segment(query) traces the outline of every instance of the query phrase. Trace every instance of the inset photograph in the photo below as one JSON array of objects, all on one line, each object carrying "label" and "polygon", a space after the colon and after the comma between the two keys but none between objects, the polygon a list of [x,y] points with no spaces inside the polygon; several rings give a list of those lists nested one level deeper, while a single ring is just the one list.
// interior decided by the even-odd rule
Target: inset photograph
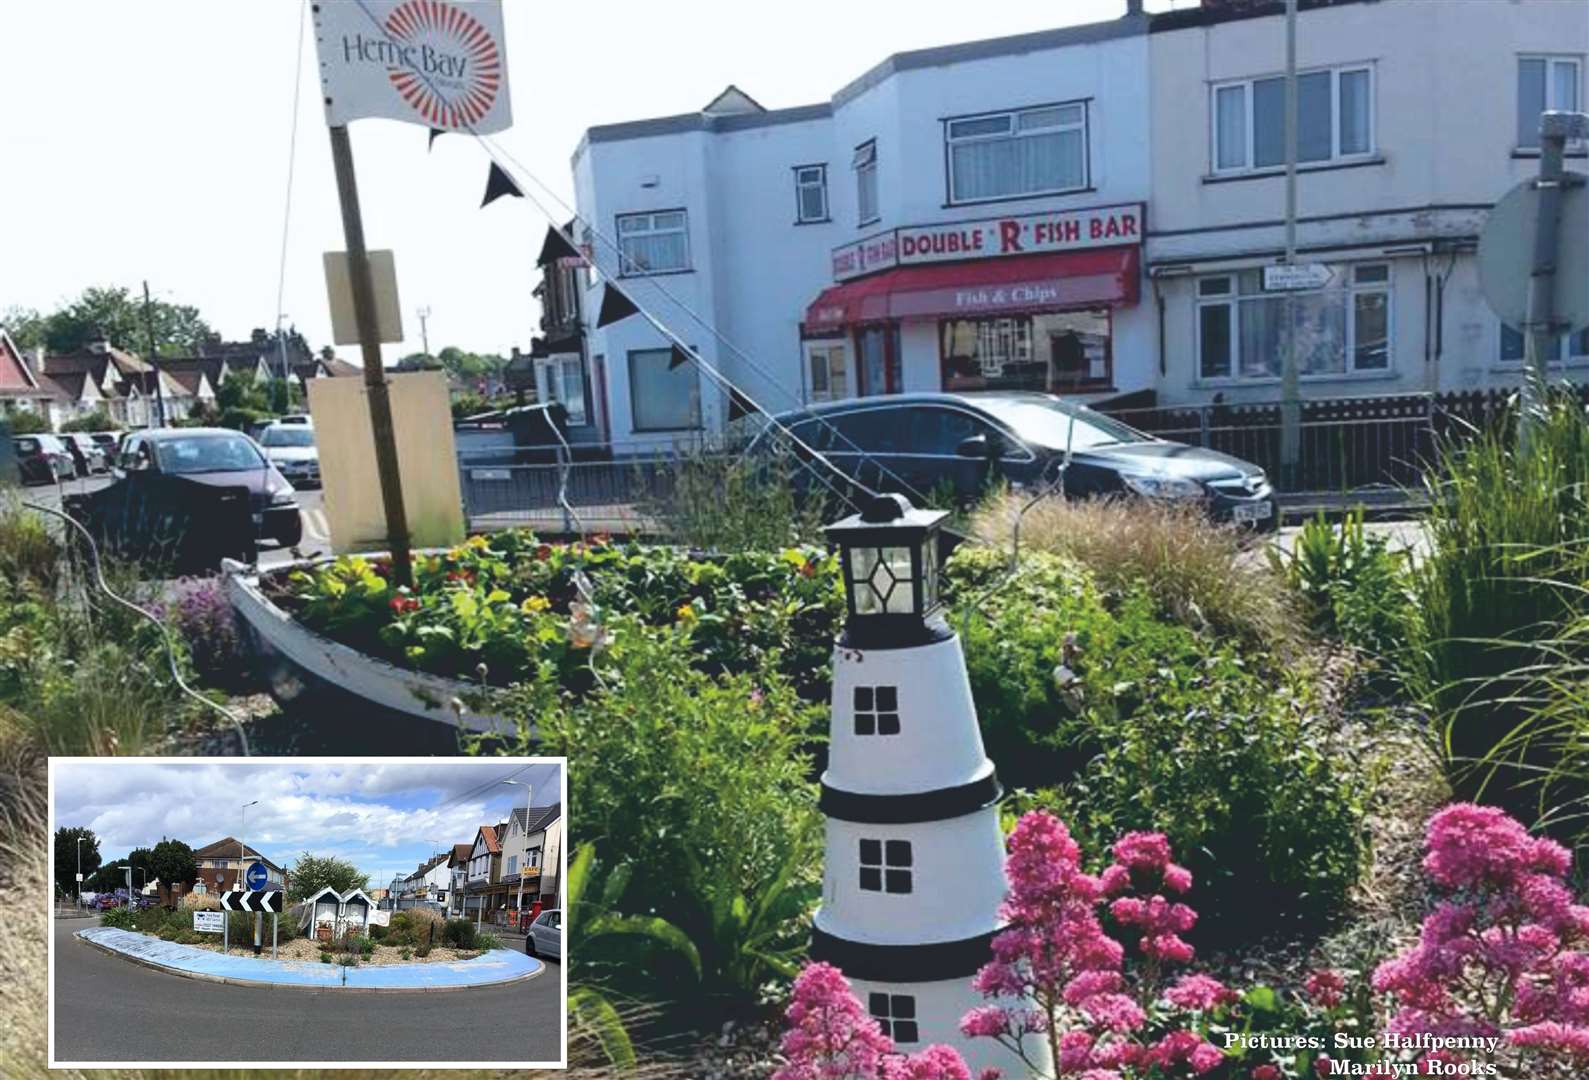
[{"label": "inset photograph", "polygon": [[561,916],[566,871],[564,758],[498,758],[489,760],[272,758],[237,760],[54,758],[49,763],[50,828],[53,839],[50,952],[50,1066],[75,1068],[373,1065],[563,1068],[566,1064],[566,995]]}]

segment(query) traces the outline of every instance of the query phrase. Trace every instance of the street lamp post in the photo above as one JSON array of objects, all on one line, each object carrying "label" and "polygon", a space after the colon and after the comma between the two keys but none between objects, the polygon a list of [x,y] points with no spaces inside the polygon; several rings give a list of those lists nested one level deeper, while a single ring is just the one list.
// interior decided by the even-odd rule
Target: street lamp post
[{"label": "street lamp post", "polygon": [[80,910],[81,907],[81,885],[82,881],[81,864],[81,844],[84,838],[79,835],[76,839],[77,846],[76,851],[77,861],[76,884],[76,893],[77,905]]},{"label": "street lamp post", "polygon": [[[530,822],[530,807],[532,795],[532,787],[528,781],[502,780],[503,784],[513,786],[524,786],[526,790],[526,816],[524,824],[526,854],[528,849],[528,829]],[[523,882],[525,868],[521,857],[516,905],[516,917],[519,929],[524,929],[522,914]]]},{"label": "street lamp post", "polygon": [[[239,844],[240,852],[239,871],[238,878],[240,885],[246,885],[246,845],[242,836],[246,833],[246,811],[249,806],[257,805],[260,800],[257,799],[242,805]],[[254,928],[254,951],[257,956],[261,952],[262,944],[262,914],[256,913]]]}]

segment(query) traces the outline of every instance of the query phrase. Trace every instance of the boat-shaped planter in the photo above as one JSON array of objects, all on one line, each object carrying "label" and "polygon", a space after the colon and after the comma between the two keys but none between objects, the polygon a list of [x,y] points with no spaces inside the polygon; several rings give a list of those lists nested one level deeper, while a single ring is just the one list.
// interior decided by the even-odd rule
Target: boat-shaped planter
[{"label": "boat-shaped planter", "polygon": [[516,726],[495,711],[493,688],[403,668],[344,645],[306,627],[268,597],[265,581],[325,564],[329,559],[294,562],[263,572],[230,559],[222,562],[226,593],[248,647],[273,698],[286,709],[312,718],[349,726],[377,725],[382,733],[403,743],[404,728],[414,738],[433,742],[460,727],[474,733],[512,734]]}]

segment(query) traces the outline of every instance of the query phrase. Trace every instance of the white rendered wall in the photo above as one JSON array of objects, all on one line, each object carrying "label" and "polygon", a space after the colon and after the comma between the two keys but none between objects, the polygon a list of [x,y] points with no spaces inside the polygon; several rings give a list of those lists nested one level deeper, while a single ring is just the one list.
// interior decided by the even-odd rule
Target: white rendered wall
[{"label": "white rendered wall", "polygon": [[[970,1009],[989,1003],[973,990],[969,977],[924,983],[890,983],[851,979],[852,989],[864,1006],[873,992],[912,995],[915,999],[919,1038],[916,1042],[895,1044],[898,1052],[912,1054],[938,1042],[954,1046],[965,1060],[973,1078],[986,1068],[997,1068],[1010,1080],[1032,1075],[1031,1070],[1019,1057],[990,1038],[966,1038],[959,1033],[959,1021]],[[1027,1052],[1046,1072],[1051,1059],[1041,1038],[1028,1037]]]}]

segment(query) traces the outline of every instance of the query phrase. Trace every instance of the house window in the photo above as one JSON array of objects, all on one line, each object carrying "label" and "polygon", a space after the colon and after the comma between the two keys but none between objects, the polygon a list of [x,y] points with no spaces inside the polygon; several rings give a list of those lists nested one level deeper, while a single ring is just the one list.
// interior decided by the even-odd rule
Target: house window
[{"label": "house window", "polygon": [[1549,110],[1577,111],[1579,107],[1582,66],[1581,58],[1552,56],[1522,56],[1518,61],[1517,100],[1517,144],[1519,148],[1536,149],[1540,147],[1540,113]]},{"label": "house window", "polygon": [[690,266],[686,214],[683,210],[619,215],[617,221],[622,276],[628,276],[688,270]]},{"label": "house window", "polygon": [[[1373,69],[1363,66],[1309,72],[1297,75],[1297,162],[1320,163],[1370,156],[1374,151]],[[1211,157],[1215,172],[1236,172],[1284,166],[1285,79],[1281,76],[1215,85],[1211,106],[1213,151]]]},{"label": "house window", "polygon": [[506,873],[512,874],[517,872],[517,855],[508,856]]},{"label": "house window", "polygon": [[914,996],[876,992],[870,992],[867,1011],[877,1020],[883,1035],[890,1038],[896,1043],[914,1043],[919,1041],[919,1031],[916,1016],[916,1002]]},{"label": "house window", "polygon": [[872,139],[856,148],[852,163],[856,175],[857,189],[858,224],[864,226],[880,219],[878,190],[876,142]]},{"label": "house window", "polygon": [[[1556,354],[1548,363],[1561,364],[1564,359],[1574,363],[1589,361],[1589,327],[1572,335],[1558,339]],[[1501,324],[1499,361],[1508,364],[1523,364],[1526,357],[1524,334],[1505,324]]]},{"label": "house window", "polygon": [[846,345],[841,341],[808,342],[806,349],[809,378],[809,400],[813,402],[841,400],[851,395]]},{"label": "house window", "polygon": [[910,841],[892,840],[860,839],[859,844],[860,861],[859,886],[863,891],[879,891],[897,894],[910,894],[913,890],[912,851]]},{"label": "house window", "polygon": [[536,361],[536,377],[538,398],[543,401],[553,401],[563,404],[567,412],[567,421],[570,426],[582,426],[588,424],[583,366],[578,356],[563,356]]},{"label": "house window", "polygon": [[898,702],[897,686],[859,686],[854,688],[854,733],[859,736],[882,735],[898,735],[901,729]]},{"label": "house window", "polygon": [[628,355],[631,406],[634,432],[695,430],[701,426],[701,406],[698,374],[692,362],[672,366],[673,354],[671,349],[631,350]]},{"label": "house window", "polygon": [[1069,191],[1087,187],[1087,113],[1085,103],[1071,103],[946,121],[945,141],[948,158],[949,202],[958,203]]},{"label": "house window", "polygon": [[[1336,267],[1336,279],[1324,289],[1291,293],[1294,302],[1291,344],[1296,350],[1298,372],[1305,377],[1389,371],[1393,363],[1391,342],[1393,310],[1389,264],[1379,263]],[[1262,290],[1262,270],[1254,269],[1199,279],[1197,286],[1197,333],[1199,376],[1205,380],[1277,378],[1281,376],[1288,294]]]},{"label": "house window", "polygon": [[829,221],[826,170],[826,165],[798,166],[794,171],[797,203],[797,223],[802,224]]},{"label": "house window", "polygon": [[529,849],[526,858],[525,866],[528,870],[540,866],[541,848],[537,847]]}]

